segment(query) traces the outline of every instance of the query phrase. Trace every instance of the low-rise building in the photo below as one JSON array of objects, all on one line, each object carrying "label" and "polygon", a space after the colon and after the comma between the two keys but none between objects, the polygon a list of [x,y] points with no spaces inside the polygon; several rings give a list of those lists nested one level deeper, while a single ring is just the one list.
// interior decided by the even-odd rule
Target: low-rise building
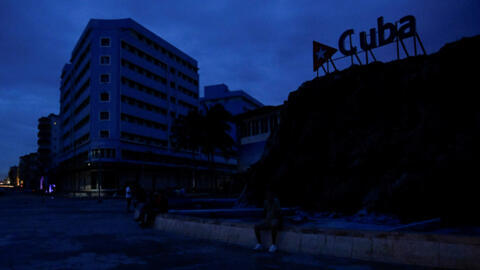
[{"label": "low-rise building", "polygon": [[260,102],[242,90],[230,91],[227,85],[223,84],[209,85],[204,87],[205,96],[200,100],[203,108],[209,108],[217,104],[221,104],[225,109],[231,113],[234,118],[231,128],[230,136],[236,141],[235,150],[237,154],[237,172],[242,172],[246,170],[260,159],[264,151],[266,143],[271,134],[278,126],[280,122],[280,115],[283,105],[277,106],[265,106]]},{"label": "low-rise building", "polygon": [[241,114],[235,117],[235,121],[238,127],[238,166],[238,172],[242,172],[250,168],[250,166],[259,161],[262,156],[265,149],[266,143],[272,133],[276,130],[280,123],[281,115],[283,105],[278,106],[265,106],[261,108]]},{"label": "low-rise building", "polygon": [[[226,84],[215,84],[217,85],[204,86],[204,97],[200,99],[201,108],[205,110],[215,105],[219,104],[223,106],[232,116],[236,116],[246,112],[258,109],[264,106],[263,104],[247,93],[245,91],[241,90],[230,91]],[[238,143],[239,145],[238,136],[237,125],[232,122],[230,126],[231,130],[230,130],[229,134],[236,143],[233,151],[238,152]]]},{"label": "low-rise building", "polygon": [[244,91],[240,90],[230,91],[227,85],[223,84],[204,86],[204,97],[200,99],[201,104],[205,107],[209,108],[214,105],[221,104],[226,110],[230,112],[233,116],[241,114],[248,111],[257,109],[263,106],[263,104]]}]

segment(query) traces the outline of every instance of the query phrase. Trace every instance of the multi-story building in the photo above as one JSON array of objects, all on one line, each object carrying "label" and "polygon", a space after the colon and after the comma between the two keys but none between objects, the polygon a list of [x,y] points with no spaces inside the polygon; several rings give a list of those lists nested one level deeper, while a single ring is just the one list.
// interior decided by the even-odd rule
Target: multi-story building
[{"label": "multi-story building", "polygon": [[[176,117],[187,114],[189,110],[197,110],[199,106],[199,79],[197,61],[131,19],[109,20],[101,20],[91,19],[72,52],[70,61],[64,66],[61,77],[60,119],[62,131],[60,157],[64,189],[92,191],[100,187],[104,189],[117,189],[122,187],[127,181],[140,181],[145,188],[171,186],[188,186],[189,170],[192,166],[190,153],[176,152],[171,146],[170,140],[172,125]],[[202,168],[202,162],[196,162],[196,167]],[[225,164],[225,170],[230,170],[229,164]]]},{"label": "multi-story building", "polygon": [[38,156],[40,167],[43,172],[46,172],[50,170],[55,167],[59,149],[59,119],[58,115],[51,114],[46,117],[42,117],[38,119],[38,139],[37,143],[38,147]]}]

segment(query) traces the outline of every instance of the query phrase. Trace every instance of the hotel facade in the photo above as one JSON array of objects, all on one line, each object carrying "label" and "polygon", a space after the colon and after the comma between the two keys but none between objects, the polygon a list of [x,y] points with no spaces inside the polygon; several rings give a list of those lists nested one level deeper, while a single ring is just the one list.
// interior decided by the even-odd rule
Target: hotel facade
[{"label": "hotel facade", "polygon": [[[192,153],[177,151],[171,146],[171,130],[175,119],[199,108],[199,78],[197,61],[131,19],[109,20],[101,20],[91,19],[83,32],[72,52],[70,60],[62,69],[60,92],[60,149],[58,157],[60,172],[58,183],[66,191],[80,192],[103,191],[117,191],[123,188],[127,182],[136,182],[148,189],[154,189],[180,187],[198,189],[212,189],[216,184],[210,182],[198,172],[205,171],[209,167],[205,158],[200,155],[196,160],[192,160]],[[215,167],[227,175],[235,170],[235,162],[218,160]],[[197,178],[192,182],[192,170],[197,171]]]}]

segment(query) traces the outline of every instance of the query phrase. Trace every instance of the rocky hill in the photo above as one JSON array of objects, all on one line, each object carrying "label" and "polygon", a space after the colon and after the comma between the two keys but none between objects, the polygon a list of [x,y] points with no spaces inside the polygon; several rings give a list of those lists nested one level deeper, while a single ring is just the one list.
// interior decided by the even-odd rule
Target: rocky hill
[{"label": "rocky hill", "polygon": [[306,209],[321,211],[333,211],[349,214],[365,209],[379,213],[393,214],[406,221],[440,217],[445,220],[466,223],[478,223],[480,190],[476,187],[480,173],[478,145],[480,126],[480,99],[477,94],[479,90],[480,35],[446,45],[439,52],[426,56],[411,57],[403,60],[386,63],[374,63],[364,66],[357,66],[303,83],[298,89],[290,94],[283,113],[281,126],[270,139],[263,157],[249,172],[248,199],[253,202],[260,202],[266,187],[270,186],[277,192],[283,205],[299,205]]}]

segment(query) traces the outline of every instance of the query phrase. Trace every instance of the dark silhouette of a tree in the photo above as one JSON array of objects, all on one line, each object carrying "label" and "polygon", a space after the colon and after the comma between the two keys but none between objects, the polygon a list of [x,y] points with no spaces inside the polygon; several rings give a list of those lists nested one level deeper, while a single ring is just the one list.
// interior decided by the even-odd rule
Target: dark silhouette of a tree
[{"label": "dark silhouette of a tree", "polygon": [[231,129],[229,123],[232,119],[232,116],[222,105],[218,104],[208,109],[205,116],[205,133],[206,137],[202,145],[202,152],[206,154],[209,160],[209,161],[213,161],[215,154],[219,154],[225,157],[231,156],[233,151],[234,141],[231,137],[229,133]]},{"label": "dark silhouette of a tree", "polygon": [[191,153],[192,157],[192,187],[195,189],[197,185],[196,180],[196,155],[199,154],[200,148],[202,147],[205,135],[205,130],[203,127],[205,121],[205,117],[202,114],[195,110],[191,110],[186,116],[181,116],[175,119],[172,129],[171,141],[173,149],[176,151],[187,151]]},{"label": "dark silhouette of a tree", "polygon": [[200,113],[198,111],[192,110],[185,116],[181,116],[175,120],[172,130],[172,135],[171,139],[172,145],[176,150],[184,150],[188,151],[192,153],[193,157],[198,153],[203,144],[204,137],[206,136],[204,127],[205,117]]},{"label": "dark silhouette of a tree", "polygon": [[[186,116],[177,118],[174,123],[172,131],[172,146],[178,151],[188,151],[192,153],[192,159],[195,164],[196,160],[195,156],[200,152],[206,155],[211,172],[212,178],[215,165],[214,157],[217,154],[221,155],[227,159],[233,155],[234,142],[229,133],[231,127],[229,123],[232,119],[231,115],[222,105],[218,104],[206,109],[205,114],[195,111],[190,111]],[[193,176],[195,180],[195,165],[194,166]]]}]

